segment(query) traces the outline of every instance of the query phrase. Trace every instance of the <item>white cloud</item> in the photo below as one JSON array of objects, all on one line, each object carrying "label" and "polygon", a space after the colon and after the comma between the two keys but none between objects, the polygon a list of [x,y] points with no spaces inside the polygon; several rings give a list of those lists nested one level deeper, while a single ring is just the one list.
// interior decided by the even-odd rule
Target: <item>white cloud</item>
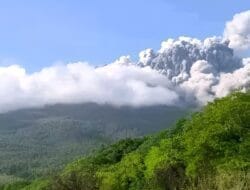
[{"label": "white cloud", "polygon": [[214,87],[214,90],[216,94],[216,97],[221,97],[225,96],[234,90],[240,90],[245,91],[249,89],[250,87],[250,62],[249,60],[247,64],[246,61],[244,67],[241,68],[236,70],[232,73],[222,73],[220,76],[219,82],[217,86]]},{"label": "white cloud", "polygon": [[18,66],[0,67],[0,99],[0,112],[26,107],[41,106],[46,104],[63,103],[96,102],[102,104],[107,103],[118,106],[122,105],[141,106],[163,104],[170,105],[175,104],[178,99],[178,94],[174,91],[171,90],[172,86],[164,76],[149,68],[140,68],[133,65],[129,66],[116,63],[112,64],[103,67],[95,68],[85,63],[75,63],[66,65],[56,66],[45,68],[39,72],[31,74],[26,74],[25,69]]},{"label": "white cloud", "polygon": [[226,23],[226,27],[224,33],[224,38],[229,39],[230,41],[230,47],[234,49],[239,53],[244,55],[247,51],[249,54],[250,44],[250,10],[243,12],[235,15],[232,20]]},{"label": "white cloud", "polygon": [[212,100],[214,97],[212,90],[212,87],[217,84],[217,78],[214,74],[214,70],[211,64],[210,65],[207,61],[201,60],[199,60],[192,65],[190,72],[190,77],[185,81],[181,84],[181,87],[185,89],[187,91],[192,91],[195,99],[199,103],[203,104],[207,102]]}]

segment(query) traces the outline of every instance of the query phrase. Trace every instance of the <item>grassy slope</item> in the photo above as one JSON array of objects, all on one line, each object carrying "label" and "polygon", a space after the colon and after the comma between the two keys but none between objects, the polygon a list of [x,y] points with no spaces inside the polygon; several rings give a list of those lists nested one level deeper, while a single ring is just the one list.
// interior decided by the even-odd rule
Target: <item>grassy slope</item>
[{"label": "grassy slope", "polygon": [[[217,100],[205,107],[201,112],[193,114],[190,118],[178,121],[173,129],[164,131],[155,135],[146,137],[141,139],[129,139],[121,141],[113,145],[103,149],[91,156],[80,159],[68,165],[59,175],[50,177],[33,182],[27,186],[23,184],[23,190],[85,190],[99,189],[104,190],[138,190],[145,189],[160,190],[168,189],[172,190],[177,189],[217,189],[248,190],[250,186],[250,99],[250,93],[235,93],[227,97]],[[12,190],[16,189],[14,183]]]}]

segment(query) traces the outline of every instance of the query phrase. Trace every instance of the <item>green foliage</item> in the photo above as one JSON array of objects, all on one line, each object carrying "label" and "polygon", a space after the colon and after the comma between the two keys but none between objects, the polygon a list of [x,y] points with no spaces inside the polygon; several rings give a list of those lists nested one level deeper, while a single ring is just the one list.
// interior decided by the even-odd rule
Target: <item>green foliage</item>
[{"label": "green foliage", "polygon": [[177,122],[175,127],[154,135],[139,139],[127,139],[110,146],[102,149],[91,156],[80,159],[73,163],[68,165],[58,176],[48,179],[49,181],[46,186],[47,190],[78,190],[87,189],[94,190],[98,189],[103,190],[169,190],[183,189],[192,190],[222,190],[226,189],[237,190],[248,190],[250,185],[250,99],[250,93],[237,93],[210,103],[199,112],[194,114],[189,118]]},{"label": "green foliage", "polygon": [[250,147],[249,145],[250,141],[250,97],[249,93],[247,94],[235,93],[228,97],[217,100],[211,103],[200,112],[194,115],[190,121],[186,123],[185,130],[183,137],[183,143],[185,147],[185,157],[187,164],[187,172],[192,175],[196,175],[205,171],[209,168],[216,171],[218,168],[229,169],[244,170],[249,169]]},{"label": "green foliage", "polygon": [[53,178],[50,188],[54,190],[60,189],[61,190],[79,189],[80,190],[93,190],[98,189],[98,184],[100,180],[97,178],[107,174],[112,173],[111,170],[104,171],[96,173],[101,169],[114,164],[118,163],[122,160],[124,156],[137,149],[144,141],[143,137],[142,139],[130,139],[122,140],[117,143],[107,147],[101,149],[92,156],[86,158],[80,159],[67,166],[62,174]]},{"label": "green foliage", "polygon": [[47,189],[49,182],[48,180],[36,180],[34,181],[30,184],[22,188],[21,190],[47,190]]},{"label": "green foliage", "polygon": [[100,189],[105,190],[114,189],[118,190],[135,189],[140,189],[144,186],[142,186],[142,181],[138,179],[143,179],[144,175],[143,173],[144,169],[143,159],[140,154],[136,153],[131,153],[127,155],[126,155],[122,161],[116,164],[109,167],[100,169],[97,173],[97,176],[100,181],[99,185]]},{"label": "green foliage", "polygon": [[144,139],[124,139],[126,140],[122,140],[117,143],[110,146],[106,148],[101,149],[94,157],[94,160],[95,164],[113,164],[119,162],[123,157],[125,155],[135,150],[143,143]]},{"label": "green foliage", "polygon": [[20,181],[18,182],[12,182],[12,183],[0,186],[0,190],[19,190],[28,186],[30,183],[25,181]]}]

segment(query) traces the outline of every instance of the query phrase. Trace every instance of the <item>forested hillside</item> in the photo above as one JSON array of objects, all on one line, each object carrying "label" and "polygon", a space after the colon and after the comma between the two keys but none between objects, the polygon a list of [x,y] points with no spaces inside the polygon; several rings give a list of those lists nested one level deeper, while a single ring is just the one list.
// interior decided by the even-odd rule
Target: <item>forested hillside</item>
[{"label": "forested hillside", "polygon": [[102,149],[90,156],[82,158],[70,164],[61,172],[56,175],[51,176],[31,182],[21,182],[4,187],[1,189],[43,190],[93,190],[97,189],[106,190],[139,190],[146,189],[159,190],[189,189],[212,190],[216,189],[221,190],[227,189],[238,190],[248,190],[250,185],[250,93],[234,93],[229,96],[210,103],[199,112],[186,119],[179,120],[173,128],[165,130],[157,134],[143,138],[123,140],[117,143]]},{"label": "forested hillside", "polygon": [[161,130],[167,125],[171,125],[175,120],[185,114],[185,111],[176,107],[156,106],[151,106],[142,108],[122,107],[115,107],[108,105],[84,104],[53,105],[42,108],[26,109],[0,114],[0,185],[14,180],[15,181],[22,179],[30,180],[38,177],[45,176],[63,168],[65,164],[70,162],[81,156],[89,154],[94,150],[104,145],[116,142],[121,139],[131,137],[138,137]]}]

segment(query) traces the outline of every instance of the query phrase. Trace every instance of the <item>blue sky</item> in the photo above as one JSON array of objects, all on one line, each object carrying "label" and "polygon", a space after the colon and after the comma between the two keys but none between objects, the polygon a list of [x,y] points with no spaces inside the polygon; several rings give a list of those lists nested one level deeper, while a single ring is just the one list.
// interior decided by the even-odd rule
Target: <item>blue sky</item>
[{"label": "blue sky", "polygon": [[115,59],[122,55],[132,55],[135,59],[139,51],[149,47],[151,48],[158,49],[162,40],[169,38],[175,38],[182,35],[200,38],[222,34],[226,21],[231,19],[235,13],[241,12],[250,9],[250,0],[235,1],[221,0],[208,0],[204,1],[198,0],[117,0],[47,0],[40,1],[28,0],[0,0],[0,65],[19,64],[25,67],[28,72],[32,72],[37,71],[58,61],[68,62],[71,61],[87,61],[95,65],[100,65],[112,62]]}]

